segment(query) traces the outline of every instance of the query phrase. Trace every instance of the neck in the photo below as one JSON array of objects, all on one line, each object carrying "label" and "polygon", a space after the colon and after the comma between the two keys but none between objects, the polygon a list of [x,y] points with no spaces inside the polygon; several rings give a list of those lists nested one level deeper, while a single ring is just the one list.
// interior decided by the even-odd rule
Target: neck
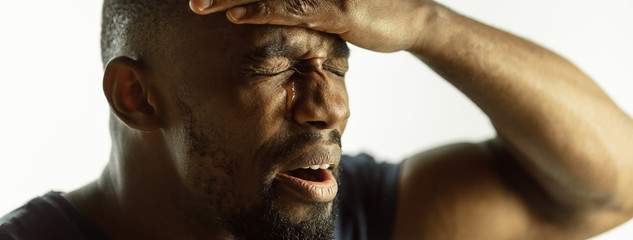
[{"label": "neck", "polygon": [[160,140],[141,138],[136,143],[126,142],[114,142],[110,160],[103,173],[99,179],[77,190],[66,194],[67,198],[76,205],[80,212],[94,225],[110,238],[115,239],[234,239],[225,229],[215,226],[204,226],[180,210],[174,203],[186,199],[181,192],[185,189],[179,184],[177,175],[171,166],[170,154],[166,151],[158,151],[158,149],[167,149],[157,144]]}]

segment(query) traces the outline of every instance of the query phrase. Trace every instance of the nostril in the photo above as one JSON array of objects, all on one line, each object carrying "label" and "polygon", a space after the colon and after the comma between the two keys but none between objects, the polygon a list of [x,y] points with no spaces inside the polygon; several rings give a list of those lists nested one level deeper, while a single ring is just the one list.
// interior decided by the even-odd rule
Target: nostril
[{"label": "nostril", "polygon": [[327,123],[323,121],[307,121],[306,123],[316,128],[322,129],[327,127]]}]

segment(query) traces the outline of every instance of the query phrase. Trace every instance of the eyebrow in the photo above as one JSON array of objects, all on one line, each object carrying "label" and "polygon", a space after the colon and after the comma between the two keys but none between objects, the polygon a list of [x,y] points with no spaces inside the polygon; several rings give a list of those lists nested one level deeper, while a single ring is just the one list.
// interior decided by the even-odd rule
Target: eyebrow
[{"label": "eyebrow", "polygon": [[[256,49],[249,54],[265,59],[271,58],[279,56],[289,56],[302,50],[299,47],[285,44],[280,45],[276,44],[271,44],[256,48]],[[331,51],[334,57],[341,58],[349,58],[350,51],[345,42],[344,41],[333,43]]]},{"label": "eyebrow", "polygon": [[267,45],[256,48],[251,54],[264,59],[271,58],[278,56],[287,56],[300,51],[299,47],[287,45],[281,45],[269,44],[271,45]]}]

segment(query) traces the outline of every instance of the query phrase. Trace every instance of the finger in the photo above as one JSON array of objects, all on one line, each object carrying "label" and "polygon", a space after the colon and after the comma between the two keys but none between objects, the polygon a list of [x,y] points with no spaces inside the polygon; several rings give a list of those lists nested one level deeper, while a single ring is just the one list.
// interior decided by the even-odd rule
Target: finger
[{"label": "finger", "polygon": [[229,9],[233,7],[250,4],[256,2],[263,0],[190,0],[189,3],[190,8],[193,12],[197,14],[204,15]]},{"label": "finger", "polygon": [[[314,18],[318,15],[316,7],[312,5],[302,5],[300,0],[291,0],[289,1],[260,1],[252,3],[248,5],[231,8],[227,12],[227,17],[231,22],[239,24],[266,24],[292,26],[300,26],[309,28],[313,28],[317,27]],[[318,6],[319,10],[323,10],[326,6]]]}]

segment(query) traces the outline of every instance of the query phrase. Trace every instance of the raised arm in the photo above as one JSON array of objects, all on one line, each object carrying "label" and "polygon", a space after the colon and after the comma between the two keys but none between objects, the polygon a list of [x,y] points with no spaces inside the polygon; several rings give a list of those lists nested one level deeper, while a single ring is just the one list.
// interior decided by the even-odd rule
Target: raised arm
[{"label": "raised arm", "polygon": [[556,54],[525,40],[459,15],[437,4],[431,11],[424,32],[414,48],[409,50],[459,89],[478,105],[490,118],[497,131],[499,140],[492,143],[494,151],[507,151],[509,160],[517,161],[513,168],[503,170],[525,174],[524,181],[533,182],[532,190],[503,173],[499,173],[500,180],[510,183],[529,211],[527,225],[539,227],[528,232],[542,232],[539,237],[562,239],[574,238],[585,238],[601,232],[630,218],[633,207],[632,192],[628,188],[633,180],[630,173],[633,169],[633,152],[630,147],[633,142],[633,123],[592,80],[571,63]]},{"label": "raised arm", "polygon": [[437,239],[578,239],[589,237],[610,229],[633,216],[633,191],[627,190],[633,183],[633,123],[592,80],[567,60],[533,43],[467,18],[431,1],[403,0],[399,1],[361,0],[285,1],[217,0],[212,8],[203,8],[194,3],[191,8],[200,14],[226,10],[228,18],[236,23],[295,25],[336,34],[353,44],[375,51],[390,51],[407,50],[419,58],[474,101],[490,118],[498,133],[498,139],[479,144],[459,144],[423,153],[409,160],[404,166],[397,217],[396,237],[409,238],[414,235]]}]

